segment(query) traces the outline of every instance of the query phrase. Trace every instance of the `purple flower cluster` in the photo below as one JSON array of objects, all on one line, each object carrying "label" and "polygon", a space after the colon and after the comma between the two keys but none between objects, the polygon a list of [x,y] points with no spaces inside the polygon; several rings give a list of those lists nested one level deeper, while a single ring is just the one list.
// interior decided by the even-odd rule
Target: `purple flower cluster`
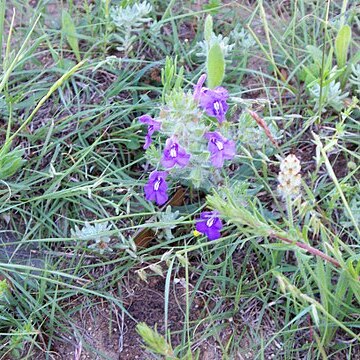
[{"label": "purple flower cluster", "polygon": [[[226,118],[228,93],[226,89],[222,87],[218,87],[210,89],[203,86],[206,79],[206,75],[202,74],[194,88],[193,98],[201,109],[209,116],[216,118],[220,124],[224,122]],[[218,131],[212,131],[204,133],[204,137],[208,142],[208,148],[211,164],[216,168],[221,168],[224,164],[224,160],[230,160],[235,156],[236,148],[234,141],[227,139]],[[175,167],[183,168],[187,166],[191,160],[191,156],[179,142],[177,137],[174,135],[166,140],[164,150],[160,161],[162,166],[165,170],[169,170]],[[148,201],[155,201],[158,205],[162,205],[166,203],[168,199],[168,185],[165,178],[169,175],[167,171],[153,171],[150,175],[149,179],[144,188],[145,196]],[[197,220],[196,227],[197,231],[204,234],[211,240],[219,238],[222,227],[222,223],[217,212],[203,212]],[[148,126],[147,133],[145,139],[144,149],[148,148],[152,142],[152,135],[161,129],[161,123],[148,115],[144,115],[139,118],[140,122]]]},{"label": "purple flower cluster", "polygon": [[220,231],[223,227],[221,219],[218,216],[218,212],[214,211],[211,212],[202,212],[200,215],[200,219],[199,217],[196,221],[196,230],[201,233],[205,235],[210,239],[208,240],[215,240],[221,237]]},{"label": "purple flower cluster", "polygon": [[[225,116],[228,109],[227,98],[228,100],[228,91],[222,87],[217,87],[214,89],[209,89],[203,86],[206,79],[206,74],[202,74],[194,88],[194,99],[198,102],[200,107],[204,109],[207,115],[214,117],[221,123],[225,120]],[[225,160],[231,160],[235,155],[236,150],[234,142],[225,138],[221,133],[216,131],[212,132],[207,132],[204,137],[209,140],[208,145],[208,149],[211,155],[211,162],[214,167],[219,168],[223,166]]]},{"label": "purple flower cluster", "polygon": [[[168,196],[166,192],[168,188],[166,180],[167,175],[168,175],[166,171],[153,171],[150,175],[148,182],[144,188],[146,199],[150,201],[155,201],[158,205],[162,205],[168,200]],[[182,146],[180,146],[175,137],[167,138],[164,150],[161,160],[161,164],[167,169],[172,168],[177,165],[182,168],[186,166],[189,162],[190,156]]]}]

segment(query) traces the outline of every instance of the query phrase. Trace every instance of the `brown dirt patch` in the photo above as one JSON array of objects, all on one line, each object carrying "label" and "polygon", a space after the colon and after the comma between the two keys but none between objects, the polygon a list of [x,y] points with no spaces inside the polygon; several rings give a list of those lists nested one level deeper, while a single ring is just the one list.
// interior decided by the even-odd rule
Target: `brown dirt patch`
[{"label": "brown dirt patch", "polygon": [[[132,274],[131,278],[121,289],[121,295],[124,306],[135,320],[131,319],[117,307],[101,300],[96,304],[89,304],[85,303],[81,304],[81,309],[72,316],[72,335],[63,337],[54,343],[52,354],[47,353],[50,358],[58,360],[67,359],[77,359],[81,360],[90,359],[128,360],[133,359],[151,359],[155,358],[143,348],[142,341],[136,330],[136,323],[144,322],[153,329],[156,325],[158,332],[163,334],[165,329],[164,317],[165,297],[164,299],[165,280],[158,276],[150,278],[147,284],[136,279],[136,275]],[[184,300],[185,290],[178,282],[170,292],[168,310],[168,328],[172,332],[181,331],[184,319]],[[46,351],[42,352],[36,351],[32,358],[41,360],[46,358]],[[171,338],[173,348],[181,342],[180,336],[176,335]],[[81,298],[77,298],[71,307],[80,306],[76,303],[81,302]],[[113,294],[114,297],[119,297]]]}]

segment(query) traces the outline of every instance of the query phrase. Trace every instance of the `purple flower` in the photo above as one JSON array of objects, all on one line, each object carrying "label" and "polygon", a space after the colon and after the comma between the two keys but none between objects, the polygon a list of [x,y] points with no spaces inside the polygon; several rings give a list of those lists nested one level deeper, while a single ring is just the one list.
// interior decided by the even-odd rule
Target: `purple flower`
[{"label": "purple flower", "polygon": [[163,155],[161,161],[162,165],[166,168],[171,168],[175,166],[176,164],[181,167],[185,167],[188,163],[190,158],[190,154],[187,153],[184,148],[179,145],[176,140],[172,137],[167,139],[166,142]]},{"label": "purple flower", "polygon": [[205,234],[209,239],[210,240],[215,240],[221,237],[220,231],[223,227],[221,219],[217,216],[219,212],[213,211],[211,212],[203,212],[200,214],[200,218],[196,220],[196,230],[201,233]]},{"label": "purple flower", "polygon": [[234,157],[236,152],[235,143],[231,140],[229,140],[224,137],[218,132],[207,132],[204,137],[209,140],[208,145],[208,149],[210,152],[212,165],[215,167],[220,168],[224,165],[224,160],[230,160]]},{"label": "purple flower", "polygon": [[165,180],[168,174],[164,171],[154,171],[150,174],[148,182],[144,188],[145,196],[148,201],[155,201],[158,205],[162,205],[168,200],[168,196],[166,192],[168,188],[168,186]]},{"label": "purple flower", "polygon": [[199,101],[202,91],[206,89],[206,88],[203,87],[203,85],[205,81],[207,76],[206,74],[202,74],[199,79],[197,83],[194,87],[194,93],[193,95],[195,100],[198,101]]},{"label": "purple flower", "polygon": [[225,119],[225,115],[228,109],[228,105],[226,101],[228,98],[228,92],[225,88],[221,87],[217,87],[214,89],[202,88],[199,97],[200,105],[205,111],[208,115],[216,118],[221,124]]},{"label": "purple flower", "polygon": [[140,122],[148,125],[148,129],[147,134],[145,138],[145,143],[143,147],[145,149],[147,149],[150,145],[152,143],[152,139],[151,137],[154,132],[160,130],[161,126],[161,123],[153,119],[151,116],[147,115],[144,115],[139,118],[139,120]]},{"label": "purple flower", "polygon": [[197,83],[194,87],[194,99],[199,102],[200,105],[205,111],[209,116],[216,117],[221,124],[225,119],[225,115],[228,109],[228,105],[226,101],[228,98],[228,92],[225,88],[221,87],[217,87],[214,89],[209,89],[203,86],[206,79],[206,74],[202,74]]}]

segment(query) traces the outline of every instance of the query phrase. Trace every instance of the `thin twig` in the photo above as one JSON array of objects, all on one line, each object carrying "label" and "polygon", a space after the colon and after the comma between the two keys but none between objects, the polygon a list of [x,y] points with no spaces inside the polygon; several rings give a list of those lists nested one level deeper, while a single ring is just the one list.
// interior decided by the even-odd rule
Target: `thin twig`
[{"label": "thin twig", "polygon": [[255,112],[248,109],[248,112],[251,116],[264,131],[266,135],[270,140],[275,147],[279,149],[279,145],[278,144],[271,133],[271,132],[265,121]]},{"label": "thin twig", "polygon": [[284,242],[290,244],[296,245],[298,247],[303,249],[312,254],[316,256],[318,256],[327,261],[331,263],[335,266],[339,268],[341,268],[341,267],[340,263],[331,257],[327,255],[321,251],[306,244],[301,242],[295,241],[289,239],[273,233],[269,235],[271,236],[270,237],[279,239]]}]

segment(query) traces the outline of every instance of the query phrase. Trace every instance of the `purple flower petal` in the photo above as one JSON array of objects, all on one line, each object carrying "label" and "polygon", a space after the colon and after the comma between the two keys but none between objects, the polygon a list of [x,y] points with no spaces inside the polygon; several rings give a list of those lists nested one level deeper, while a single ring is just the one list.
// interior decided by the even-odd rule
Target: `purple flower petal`
[{"label": "purple flower petal", "polygon": [[209,139],[208,145],[208,149],[210,152],[211,156],[210,158],[213,166],[219,168],[223,166],[225,160],[230,160],[234,157],[236,152],[236,148],[235,143],[231,140],[227,139],[218,132],[209,132],[205,134],[205,138]]},{"label": "purple flower petal", "polygon": [[212,89],[202,88],[201,91],[196,90],[199,95],[198,96],[200,103],[200,105],[205,111],[208,115],[216,118],[221,124],[225,120],[225,116],[228,109],[228,105],[226,101],[228,98],[228,92],[225,88],[221,87],[216,87],[218,88]]},{"label": "purple flower petal", "polygon": [[190,154],[187,154],[186,150],[178,144],[178,143],[175,138],[167,138],[163,154],[161,161],[162,165],[166,168],[171,168],[177,165],[180,167],[185,167],[189,162],[190,158]]},{"label": "purple flower petal", "polygon": [[206,74],[202,74],[199,79],[197,83],[194,87],[194,93],[193,95],[195,100],[198,101],[199,101],[201,94],[202,90],[206,88],[203,88],[203,85],[205,81],[207,76]]},{"label": "purple flower petal", "polygon": [[215,240],[220,238],[221,236],[221,235],[220,231],[216,230],[217,229],[212,229],[212,231],[209,231],[207,235],[207,236],[209,239],[210,240]]},{"label": "purple flower petal", "polygon": [[148,201],[155,201],[158,205],[162,205],[168,200],[168,196],[166,192],[167,192],[168,186],[165,180],[168,174],[164,171],[153,171],[150,175],[147,183],[144,188],[145,196]]},{"label": "purple flower petal", "polygon": [[147,134],[145,137],[145,144],[143,145],[143,149],[145,149],[145,150],[151,145],[152,141],[152,140],[151,136]]},{"label": "purple flower petal", "polygon": [[161,123],[153,119],[151,116],[147,115],[142,115],[144,116],[139,117],[139,121],[149,126],[148,127],[147,133],[145,137],[145,143],[143,147],[145,149],[147,149],[150,145],[152,143],[152,139],[151,137],[154,132],[160,130],[161,126]]},{"label": "purple flower petal", "polygon": [[202,233],[207,236],[210,240],[215,240],[221,237],[220,230],[221,230],[223,226],[221,220],[218,216],[218,212],[214,211],[210,212],[204,212],[200,214],[200,218],[196,220],[196,230],[201,233]]},{"label": "purple flower petal", "polygon": [[201,233],[205,234],[207,232],[208,228],[206,225],[206,221],[200,221],[196,223],[196,230]]},{"label": "purple flower petal", "polygon": [[160,206],[167,202],[168,198],[168,196],[166,192],[160,192],[160,191],[156,193],[156,203]]},{"label": "purple flower petal", "polygon": [[139,121],[142,123],[147,124],[153,124],[151,123],[155,120],[152,117],[146,114],[147,115],[143,115],[139,117]]}]

